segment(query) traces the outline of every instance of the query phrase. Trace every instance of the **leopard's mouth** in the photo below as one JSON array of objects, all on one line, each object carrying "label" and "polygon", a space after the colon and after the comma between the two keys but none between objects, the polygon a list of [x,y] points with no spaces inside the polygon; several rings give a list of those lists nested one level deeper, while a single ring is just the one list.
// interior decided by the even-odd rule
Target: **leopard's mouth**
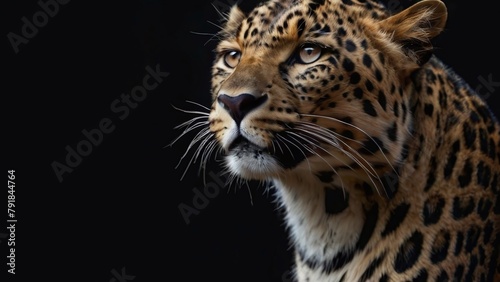
[{"label": "leopard's mouth", "polygon": [[228,154],[234,156],[239,160],[243,162],[248,162],[254,160],[256,161],[268,159],[274,159],[279,166],[283,169],[291,169],[295,167],[312,154],[297,142],[287,142],[276,140],[272,146],[268,147],[262,147],[255,144],[240,134],[231,144],[229,147]]},{"label": "leopard's mouth", "polygon": [[240,135],[230,144],[229,149],[229,151],[232,151],[236,149],[252,148],[258,150],[262,150],[262,148],[251,142],[246,138],[241,135]]}]

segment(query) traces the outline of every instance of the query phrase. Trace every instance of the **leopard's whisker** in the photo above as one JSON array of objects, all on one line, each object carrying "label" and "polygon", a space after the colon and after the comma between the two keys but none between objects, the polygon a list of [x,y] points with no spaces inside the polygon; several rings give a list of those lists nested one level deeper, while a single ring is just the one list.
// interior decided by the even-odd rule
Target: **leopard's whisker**
[{"label": "leopard's whisker", "polygon": [[[206,127],[209,123],[208,119],[209,113],[205,112],[189,110],[182,109],[172,105],[173,108],[182,112],[192,114],[199,115],[192,118],[173,128],[176,129],[185,128],[181,134],[168,144],[164,147],[171,146],[188,133],[198,128],[202,127]],[[198,103],[190,101],[187,102],[201,107],[207,110],[209,110],[208,108]],[[205,119],[205,121],[199,121]]]},{"label": "leopard's whisker", "polygon": [[273,139],[273,144],[276,143],[276,144],[280,150],[280,151],[283,155],[284,152],[283,149],[280,144],[281,143],[277,142]]},{"label": "leopard's whisker", "polygon": [[217,27],[221,30],[223,30],[223,27],[211,21],[206,21],[209,23],[215,26],[216,27]]},{"label": "leopard's whisker", "polygon": [[[302,139],[312,145],[325,152],[337,160],[341,162],[352,170],[353,169],[350,165],[346,163],[330,152],[318,144],[306,138],[310,135],[314,135],[324,141],[330,141],[322,138],[324,137],[316,135],[314,132],[308,131],[305,133],[308,134],[304,136],[297,134],[294,135],[297,135]],[[337,149],[341,149],[341,148],[335,145],[333,146],[337,148]],[[294,134],[293,132],[288,133],[290,134]],[[318,142],[320,140],[313,140]],[[338,143],[333,143],[336,144]]]},{"label": "leopard's whisker", "polygon": [[[311,127],[306,130],[307,129],[301,129],[299,125],[294,129],[298,129],[305,133],[305,134],[312,135],[322,140],[323,142],[328,144],[336,148],[340,148],[341,147],[338,141],[339,141],[338,138],[332,135],[328,136],[324,136],[322,135],[326,132],[322,132],[320,127],[316,127],[316,128]],[[331,139],[326,138],[331,136]]]},{"label": "leopard's whisker", "polygon": [[[307,156],[302,150],[302,148],[301,148],[293,142],[292,142],[286,138],[285,138],[282,136],[279,137],[283,138],[281,139],[287,141],[294,146],[302,153],[308,164],[309,168],[309,169],[312,173],[312,169],[309,160],[308,161]],[[297,144],[301,144],[296,139],[291,136],[287,136],[297,142]],[[287,131],[288,135],[290,135],[294,132],[288,132]],[[293,153],[292,154],[293,156]]]},{"label": "leopard's whisker", "polygon": [[[181,180],[180,178],[181,182],[184,178],[187,172],[191,165],[191,164],[195,163],[193,162],[194,154],[190,159],[187,166],[186,167],[182,175],[181,176]],[[177,169],[179,165],[180,164],[187,153],[188,152],[186,152],[181,159],[178,164],[175,168]]]},{"label": "leopard's whisker", "polygon": [[208,163],[208,161],[210,157],[210,155],[212,155],[217,147],[218,144],[216,139],[212,139],[206,147],[206,150],[204,151],[202,156],[200,162],[204,164]]},{"label": "leopard's whisker", "polygon": [[[192,147],[197,143],[205,136],[206,136],[211,133],[208,128],[205,128],[201,130],[197,134],[192,140],[188,146],[185,152],[181,157],[178,163],[175,168],[177,169],[180,164],[182,161],[187,155],[191,150]],[[189,163],[190,166],[192,159],[193,161],[194,154]]]},{"label": "leopard's whisker", "polygon": [[[290,154],[293,158],[293,153],[291,149],[289,148],[287,144],[283,142],[282,144],[287,148],[290,153]],[[276,135],[276,137],[279,141],[280,140],[286,141],[286,137],[285,139],[284,137],[280,135]]]},{"label": "leopard's whisker", "polygon": [[188,127],[177,137],[166,146],[171,146],[184,136],[193,130],[200,127],[205,128],[208,123],[208,121],[204,121],[202,122],[198,122]]},{"label": "leopard's whisker", "polygon": [[[200,107],[208,111],[210,111],[210,108],[206,106],[195,101],[187,100],[186,101],[186,102]],[[209,115],[209,112],[206,113],[202,112],[204,114]]]},{"label": "leopard's whisker", "polygon": [[308,127],[308,128],[321,131],[323,133],[328,137],[332,137],[338,139],[336,140],[341,141],[341,139],[345,139],[355,143],[361,144],[363,143],[358,140],[354,139],[343,136],[343,135],[329,129],[307,121],[298,121],[300,122],[296,122],[296,125]]},{"label": "leopard's whisker", "polygon": [[238,177],[235,173],[231,172],[231,171],[227,163],[225,161],[222,165],[224,172],[227,173],[227,177],[225,185],[228,189],[227,188],[227,192],[228,194],[230,190],[234,183]]},{"label": "leopard's whisker", "polygon": [[205,147],[207,148],[204,150],[200,159],[200,163],[199,170],[203,172],[203,182],[205,186],[206,184],[206,166],[210,157],[210,156],[214,151],[215,148],[217,148],[217,140],[214,138],[209,138],[211,139]]},{"label": "leopard's whisker", "polygon": [[[376,173],[375,170],[369,162],[355,150],[346,143],[340,139],[335,137],[330,134],[330,137],[341,143],[358,156],[364,163],[355,156],[341,147],[339,143],[333,143],[334,148],[335,147],[345,155],[355,162],[367,175],[370,180],[374,186],[378,194],[380,194],[378,188],[373,179],[373,178],[377,179],[383,188],[383,184],[380,178]],[[330,133],[330,130],[319,126],[312,126],[315,124],[310,124],[309,129],[306,133],[309,135],[315,135],[311,130],[316,130],[321,133],[328,134]],[[318,147],[333,157],[340,161],[345,165],[352,170],[354,170],[352,167],[336,157],[322,147]],[[328,144],[330,140],[321,135],[316,135],[319,138],[324,142]],[[300,125],[295,128],[300,130]]]},{"label": "leopard's whisker", "polygon": [[222,38],[223,37],[219,36],[219,33],[213,33],[201,32],[191,31],[192,34],[200,35],[205,36],[210,36],[210,38],[202,45],[206,45],[211,41],[216,40],[214,39],[221,40]]},{"label": "leopard's whisker", "polygon": [[212,36],[212,37],[217,35],[217,33],[213,33],[203,32],[190,31],[190,33],[198,35]]},{"label": "leopard's whisker", "polygon": [[399,175],[396,169],[395,169],[382,149],[372,136],[370,136],[367,132],[360,128],[356,126],[351,124],[335,118],[322,115],[308,114],[301,114],[304,116],[308,117],[321,118],[338,122],[351,127],[357,130],[362,133],[370,139],[377,147],[383,157],[384,157],[388,164],[395,173],[398,177]]},{"label": "leopard's whisker", "polygon": [[253,195],[252,197],[250,186],[248,182],[246,182],[246,184],[247,190],[249,194],[250,200],[251,205],[253,206]]},{"label": "leopard's whisker", "polygon": [[226,13],[221,12],[215,5],[216,4],[212,3],[211,4],[219,16],[223,18],[226,21],[230,20],[229,19],[229,15]]},{"label": "leopard's whisker", "polygon": [[[327,160],[326,160],[318,153],[311,148],[306,145],[302,145],[312,154],[315,155],[324,161],[331,169],[337,176],[339,176],[338,171],[333,168]],[[321,149],[325,151],[335,158],[335,156],[334,156],[325,149],[319,146],[313,142],[302,136],[293,132],[289,132],[289,134],[294,135],[298,137],[312,145]],[[343,187],[344,197],[345,195],[345,188],[341,177],[338,177],[341,183],[342,189]],[[310,166],[310,164],[309,167],[312,174],[312,170]],[[298,140],[297,142],[300,144],[300,143]]]},{"label": "leopard's whisker", "polygon": [[[336,143],[335,147],[343,152],[359,165],[368,173],[372,176],[377,177],[378,177],[375,170],[371,165],[360,153],[355,150],[345,142],[339,138],[335,138],[337,137],[330,134],[336,133],[328,129],[318,126],[314,124],[309,124],[309,128],[308,129],[312,130],[316,130],[334,139],[350,150],[357,156],[363,160],[368,166],[371,170],[371,171],[366,168],[364,164],[351,154],[344,150],[341,145]],[[330,141],[328,140],[330,139],[325,139],[325,136],[319,136],[320,138],[326,142]],[[301,126],[297,126],[298,129]],[[309,130],[307,133],[311,133]]]},{"label": "leopard's whisker", "polygon": [[[201,154],[206,151],[206,145],[210,140],[211,139],[209,133],[211,132],[204,132],[203,134],[199,134],[202,132],[200,131],[194,140],[198,140],[201,141],[197,149],[195,150],[194,155],[193,163],[196,163],[200,154]],[[189,146],[188,149],[189,151]]]},{"label": "leopard's whisker", "polygon": [[276,151],[275,140],[271,140],[271,144],[272,150],[271,152],[275,153]]},{"label": "leopard's whisker", "polygon": [[[173,105],[171,105],[174,109],[185,113],[196,114],[207,116],[209,116],[209,112],[204,112],[192,110],[188,110],[182,109]],[[190,103],[201,107],[208,111],[210,111],[210,109],[198,103],[191,101],[188,100],[187,103]]]},{"label": "leopard's whisker", "polygon": [[[186,127],[184,130],[184,132],[190,131],[190,126],[196,121],[202,119],[206,119],[206,117],[204,116],[199,116],[189,119],[188,121],[184,122],[179,125],[175,126],[174,129],[180,129]],[[208,120],[203,123],[204,124],[208,124]]]}]

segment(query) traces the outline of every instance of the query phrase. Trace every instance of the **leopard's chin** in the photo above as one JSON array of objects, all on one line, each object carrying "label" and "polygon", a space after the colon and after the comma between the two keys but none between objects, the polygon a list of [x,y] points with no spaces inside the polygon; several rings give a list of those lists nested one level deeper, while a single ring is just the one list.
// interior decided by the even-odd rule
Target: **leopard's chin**
[{"label": "leopard's chin", "polygon": [[309,156],[301,151],[295,151],[292,145],[287,147],[286,150],[262,148],[243,137],[240,136],[232,143],[227,154],[226,162],[231,172],[242,178],[250,180],[268,180],[278,176],[286,170],[292,169],[297,166]]},{"label": "leopard's chin", "polygon": [[240,137],[232,143],[228,152],[227,151],[226,163],[231,172],[244,179],[251,180],[267,180],[278,174],[282,169],[276,160],[267,149],[259,147],[246,139],[241,137]]}]

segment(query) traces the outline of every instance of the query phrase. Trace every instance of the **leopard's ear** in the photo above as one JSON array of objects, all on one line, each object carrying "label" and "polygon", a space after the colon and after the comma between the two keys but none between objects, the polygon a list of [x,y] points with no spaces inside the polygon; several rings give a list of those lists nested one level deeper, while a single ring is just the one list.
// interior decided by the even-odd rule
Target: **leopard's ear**
[{"label": "leopard's ear", "polygon": [[428,61],[432,54],[432,45],[430,40],[442,32],[445,26],[447,18],[447,10],[445,5],[440,0],[424,0],[409,7],[404,10],[381,21],[379,27],[390,36],[391,40],[402,47],[404,53],[412,59],[417,65],[422,65]]},{"label": "leopard's ear", "polygon": [[246,16],[237,5],[233,5],[235,6],[232,6],[227,16],[227,20],[222,31],[225,37],[236,37],[237,35],[238,28],[246,17]]}]

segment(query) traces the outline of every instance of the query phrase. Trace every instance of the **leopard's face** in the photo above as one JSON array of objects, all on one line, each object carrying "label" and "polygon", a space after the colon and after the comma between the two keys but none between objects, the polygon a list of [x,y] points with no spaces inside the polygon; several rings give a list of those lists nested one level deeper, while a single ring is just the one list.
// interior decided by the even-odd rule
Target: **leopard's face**
[{"label": "leopard's face", "polygon": [[[404,157],[404,144],[409,135],[412,122],[410,115],[411,97],[404,94],[409,81],[409,72],[425,61],[428,55],[425,41],[411,40],[411,29],[393,17],[388,17],[383,7],[373,2],[333,1],[273,1],[256,8],[247,16],[235,7],[231,12],[225,28],[220,34],[223,38],[216,50],[217,54],[213,67],[212,91],[213,101],[209,118],[210,130],[227,155],[227,166],[232,173],[247,179],[266,179],[278,177],[295,170],[314,172],[325,170],[348,174],[359,169],[367,179],[390,169]],[[444,24],[445,17],[437,20],[436,35]]]}]

